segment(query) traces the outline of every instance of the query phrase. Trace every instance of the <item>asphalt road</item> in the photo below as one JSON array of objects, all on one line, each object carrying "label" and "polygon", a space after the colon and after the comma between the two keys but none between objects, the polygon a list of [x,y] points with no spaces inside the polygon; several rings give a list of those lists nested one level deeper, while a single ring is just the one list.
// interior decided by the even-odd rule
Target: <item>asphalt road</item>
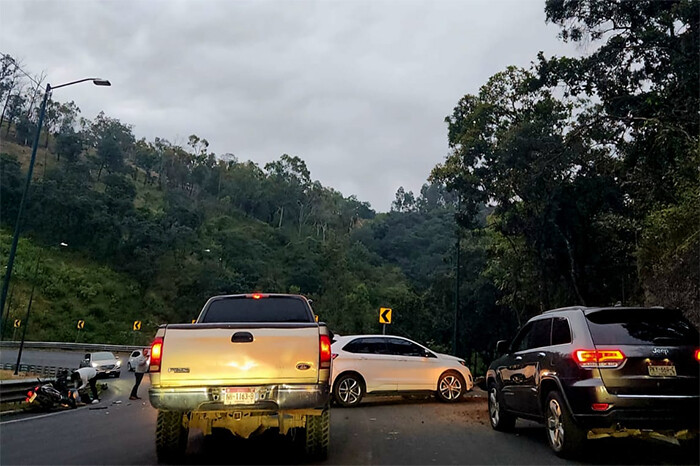
[{"label": "asphalt road", "polygon": [[[456,404],[448,405],[429,399],[408,399],[393,397],[370,399],[360,407],[351,409],[333,408],[331,415],[331,444],[329,457],[325,464],[622,464],[698,464],[698,456],[683,456],[679,448],[659,442],[625,439],[592,441],[587,455],[577,463],[566,462],[553,455],[547,445],[543,428],[535,423],[519,423],[515,434],[504,434],[493,431],[488,424],[485,398],[469,397]],[[0,422],[0,465],[24,464],[81,465],[106,464],[155,464],[154,435],[156,412],[147,401],[132,402],[127,399],[134,377],[124,370],[121,379],[108,379],[109,389],[102,395],[102,403],[48,415],[28,414],[3,416]],[[182,459],[184,464],[295,464],[303,461],[284,438],[273,435],[252,440],[228,438],[203,438],[200,432],[191,431],[186,456]],[[143,397],[147,392],[148,377],[139,391]]]}]

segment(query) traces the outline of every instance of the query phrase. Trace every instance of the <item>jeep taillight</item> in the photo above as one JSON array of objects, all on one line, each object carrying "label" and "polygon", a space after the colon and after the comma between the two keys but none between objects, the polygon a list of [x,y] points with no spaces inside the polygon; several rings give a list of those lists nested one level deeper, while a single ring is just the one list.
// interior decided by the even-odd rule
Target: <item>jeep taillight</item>
[{"label": "jeep taillight", "polygon": [[599,350],[589,350],[584,349],[574,351],[573,357],[580,367],[585,368],[615,368],[620,366],[625,361],[626,357],[620,350],[611,349]]},{"label": "jeep taillight", "polygon": [[150,355],[151,359],[149,372],[160,372],[160,369],[162,356],[163,337],[156,337],[151,345]]},{"label": "jeep taillight", "polygon": [[325,369],[330,368],[332,356],[331,355],[331,344],[330,339],[328,335],[320,335],[319,341],[320,357],[320,368]]},{"label": "jeep taillight", "polygon": [[700,349],[696,349],[694,353],[694,357],[696,360],[696,361],[700,362]]}]

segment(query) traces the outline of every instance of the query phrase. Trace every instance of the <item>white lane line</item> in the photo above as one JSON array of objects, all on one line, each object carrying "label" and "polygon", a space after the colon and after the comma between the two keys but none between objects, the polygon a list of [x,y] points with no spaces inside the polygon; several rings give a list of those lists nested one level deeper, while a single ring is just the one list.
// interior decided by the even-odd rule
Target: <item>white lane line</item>
[{"label": "white lane line", "polygon": [[62,411],[51,413],[30,417],[1,422],[0,421],[0,425],[5,425],[20,422],[38,419],[57,415],[66,413],[75,412],[84,408],[85,407],[81,407],[74,410],[66,411]]}]

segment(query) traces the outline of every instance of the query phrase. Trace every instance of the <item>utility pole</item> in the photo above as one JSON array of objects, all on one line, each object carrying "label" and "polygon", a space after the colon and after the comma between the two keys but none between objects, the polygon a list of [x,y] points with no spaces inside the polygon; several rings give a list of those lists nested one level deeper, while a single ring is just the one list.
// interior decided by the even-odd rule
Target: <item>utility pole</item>
[{"label": "utility pole", "polygon": [[460,237],[459,214],[461,207],[461,197],[458,195],[457,211],[455,216],[456,220],[456,259],[455,282],[455,297],[454,320],[453,328],[452,351],[452,355],[456,356],[457,352],[458,319],[460,299]]}]

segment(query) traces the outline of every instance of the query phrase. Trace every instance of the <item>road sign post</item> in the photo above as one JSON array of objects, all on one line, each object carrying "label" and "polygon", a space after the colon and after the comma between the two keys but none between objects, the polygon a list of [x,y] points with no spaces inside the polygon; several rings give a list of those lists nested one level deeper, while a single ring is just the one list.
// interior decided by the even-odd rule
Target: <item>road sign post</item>
[{"label": "road sign post", "polygon": [[76,326],[76,337],[75,342],[78,342],[80,333],[80,330],[84,329],[84,327],[85,321],[81,319],[82,320],[78,320]]}]

